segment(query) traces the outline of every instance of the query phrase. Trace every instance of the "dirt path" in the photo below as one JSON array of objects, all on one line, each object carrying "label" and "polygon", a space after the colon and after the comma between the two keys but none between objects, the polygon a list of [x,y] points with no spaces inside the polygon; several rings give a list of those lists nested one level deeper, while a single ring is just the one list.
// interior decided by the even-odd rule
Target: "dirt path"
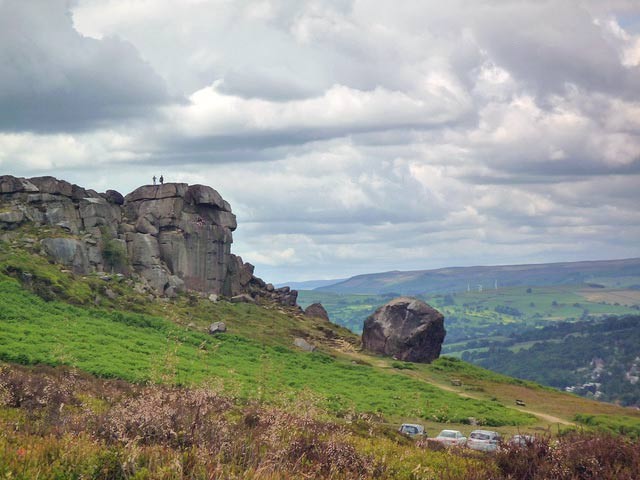
[{"label": "dirt path", "polygon": [[537,417],[547,421],[551,423],[558,423],[564,425],[568,425],[572,426],[576,424],[567,420],[551,415],[532,410],[519,408],[514,408],[521,412],[531,414]]},{"label": "dirt path", "polygon": [[[533,415],[541,419],[551,423],[558,423],[564,425],[575,425],[574,423],[566,420],[559,417],[533,410],[516,407],[506,407],[508,408],[512,408],[521,412]],[[450,386],[438,383],[432,383],[437,387],[450,392],[455,393],[462,397],[473,398],[478,400],[482,400],[482,398],[465,393],[461,392]]]},{"label": "dirt path", "polygon": [[[403,374],[410,376],[414,378],[431,384],[436,387],[449,392],[454,393],[463,398],[470,398],[478,400],[487,400],[479,396],[470,394],[443,383],[437,382],[432,379],[425,378],[417,372],[407,371],[403,371]],[[513,406],[509,406],[506,408],[512,408],[521,412],[533,415],[542,420],[554,424],[569,425],[574,425],[576,424],[556,416],[534,410]],[[389,364],[383,360],[378,360],[373,364],[377,367],[382,368],[389,368]],[[352,354],[351,357],[356,357],[358,354]]]}]

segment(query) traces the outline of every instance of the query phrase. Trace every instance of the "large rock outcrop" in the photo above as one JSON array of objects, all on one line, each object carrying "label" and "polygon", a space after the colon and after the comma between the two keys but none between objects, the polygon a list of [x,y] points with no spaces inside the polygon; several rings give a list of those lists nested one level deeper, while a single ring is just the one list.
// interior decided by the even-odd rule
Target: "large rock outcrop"
[{"label": "large rock outcrop", "polygon": [[429,363],[439,357],[441,349],[446,333],[444,326],[444,318],[442,314],[424,302],[416,299],[405,297],[398,297],[379,308],[365,320],[362,338],[363,347],[368,350],[393,357],[403,361]]},{"label": "large rock outcrop", "polygon": [[156,294],[172,296],[184,289],[229,297],[242,294],[268,298],[287,305],[296,306],[297,292],[287,289],[275,289],[253,275],[254,267],[231,253],[232,233],[238,225],[229,205],[212,187],[179,183],[142,186],[124,197],[114,189],[101,194],[53,177],[20,178],[0,175],[0,232],[13,230],[26,224],[47,227],[49,237],[41,238],[42,251],[52,259],[80,274],[109,271],[135,276]]},{"label": "large rock outcrop", "polygon": [[213,188],[201,185],[190,186],[180,183],[169,183],[162,185],[141,187],[124,197],[123,220],[126,225],[125,238],[133,267],[157,289],[181,287],[181,281],[187,289],[217,294],[236,295],[245,292],[252,277],[253,267],[231,255],[232,231],[236,229],[236,219],[229,205]]}]

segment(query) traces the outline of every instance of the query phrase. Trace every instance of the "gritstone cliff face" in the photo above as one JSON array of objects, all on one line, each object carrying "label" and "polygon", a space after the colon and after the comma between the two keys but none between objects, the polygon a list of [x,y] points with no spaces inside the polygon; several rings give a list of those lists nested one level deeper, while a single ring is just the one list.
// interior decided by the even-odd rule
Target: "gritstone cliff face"
[{"label": "gritstone cliff face", "polygon": [[210,294],[231,296],[248,293],[255,297],[266,297],[287,305],[296,306],[297,292],[286,288],[276,289],[253,275],[253,266],[231,253],[232,233],[237,228],[236,219],[229,204],[212,187],[179,183],[140,187],[125,197],[112,189],[102,194],[51,177],[19,178],[8,176],[0,176],[0,231],[9,231],[28,224],[52,227],[52,235],[41,240],[42,249],[50,258],[80,274],[109,271],[135,276],[157,294],[171,296],[184,289]]}]

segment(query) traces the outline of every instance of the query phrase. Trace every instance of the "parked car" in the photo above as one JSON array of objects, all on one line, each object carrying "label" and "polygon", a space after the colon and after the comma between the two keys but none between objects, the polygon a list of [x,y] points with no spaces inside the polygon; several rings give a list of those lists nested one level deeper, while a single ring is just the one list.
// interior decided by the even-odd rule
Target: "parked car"
[{"label": "parked car", "polygon": [[447,446],[461,446],[466,444],[467,439],[461,432],[454,430],[442,430],[433,440],[437,441]]},{"label": "parked car", "polygon": [[474,430],[469,436],[466,445],[472,449],[482,451],[496,451],[501,441],[500,435],[496,431],[478,430]]},{"label": "parked car", "polygon": [[411,437],[420,437],[425,435],[424,427],[419,424],[412,424],[406,423],[402,424],[398,431],[401,433],[407,435]]},{"label": "parked car", "polygon": [[509,444],[513,446],[524,447],[528,447],[532,445],[535,441],[535,437],[531,435],[521,434],[514,435],[509,441]]}]

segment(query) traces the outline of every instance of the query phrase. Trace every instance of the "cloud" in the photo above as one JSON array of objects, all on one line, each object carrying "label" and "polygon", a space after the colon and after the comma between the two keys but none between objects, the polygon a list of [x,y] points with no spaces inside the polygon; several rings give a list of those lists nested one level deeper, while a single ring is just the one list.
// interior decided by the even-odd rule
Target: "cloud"
[{"label": "cloud", "polygon": [[0,131],[63,132],[87,130],[147,114],[156,107],[170,102],[163,80],[144,62],[131,44],[116,37],[106,37],[100,40],[84,37],[74,30],[67,2],[62,0],[38,0],[26,2],[18,0],[4,0],[0,5]]},{"label": "cloud", "polygon": [[297,143],[297,137],[306,142],[323,138],[340,137],[353,133],[404,128],[428,128],[455,121],[470,110],[469,98],[455,85],[435,74],[433,80],[425,82],[423,90],[419,95],[411,96],[404,92],[378,88],[368,92],[336,84],[318,97],[282,102],[252,99],[229,95],[220,92],[221,81],[191,94],[189,105],[171,107],[166,111],[168,127],[181,129],[175,134],[185,137],[198,138],[209,137],[216,144],[220,139],[258,137],[289,139],[288,143]]},{"label": "cloud", "polygon": [[553,93],[563,93],[568,84],[593,91],[621,95],[628,99],[638,98],[640,91],[640,68],[630,68],[621,61],[624,46],[619,42],[606,41],[601,20],[595,19],[576,2],[564,2],[552,6],[550,2],[500,2],[486,5],[476,12],[474,33],[478,41],[496,63],[507,70],[517,79],[538,96]]},{"label": "cloud", "polygon": [[167,180],[211,184],[231,203],[240,220],[233,249],[270,281],[351,275],[364,272],[489,263],[508,263],[639,256],[640,102],[638,3],[629,0],[548,2],[495,1],[323,1],[265,0],[228,2],[163,0],[79,0],[71,5],[61,1],[36,3],[4,0],[0,8],[14,17],[1,16],[0,75],[0,166],[11,174],[55,174],[96,189],[117,188],[126,192],[162,172]]}]

